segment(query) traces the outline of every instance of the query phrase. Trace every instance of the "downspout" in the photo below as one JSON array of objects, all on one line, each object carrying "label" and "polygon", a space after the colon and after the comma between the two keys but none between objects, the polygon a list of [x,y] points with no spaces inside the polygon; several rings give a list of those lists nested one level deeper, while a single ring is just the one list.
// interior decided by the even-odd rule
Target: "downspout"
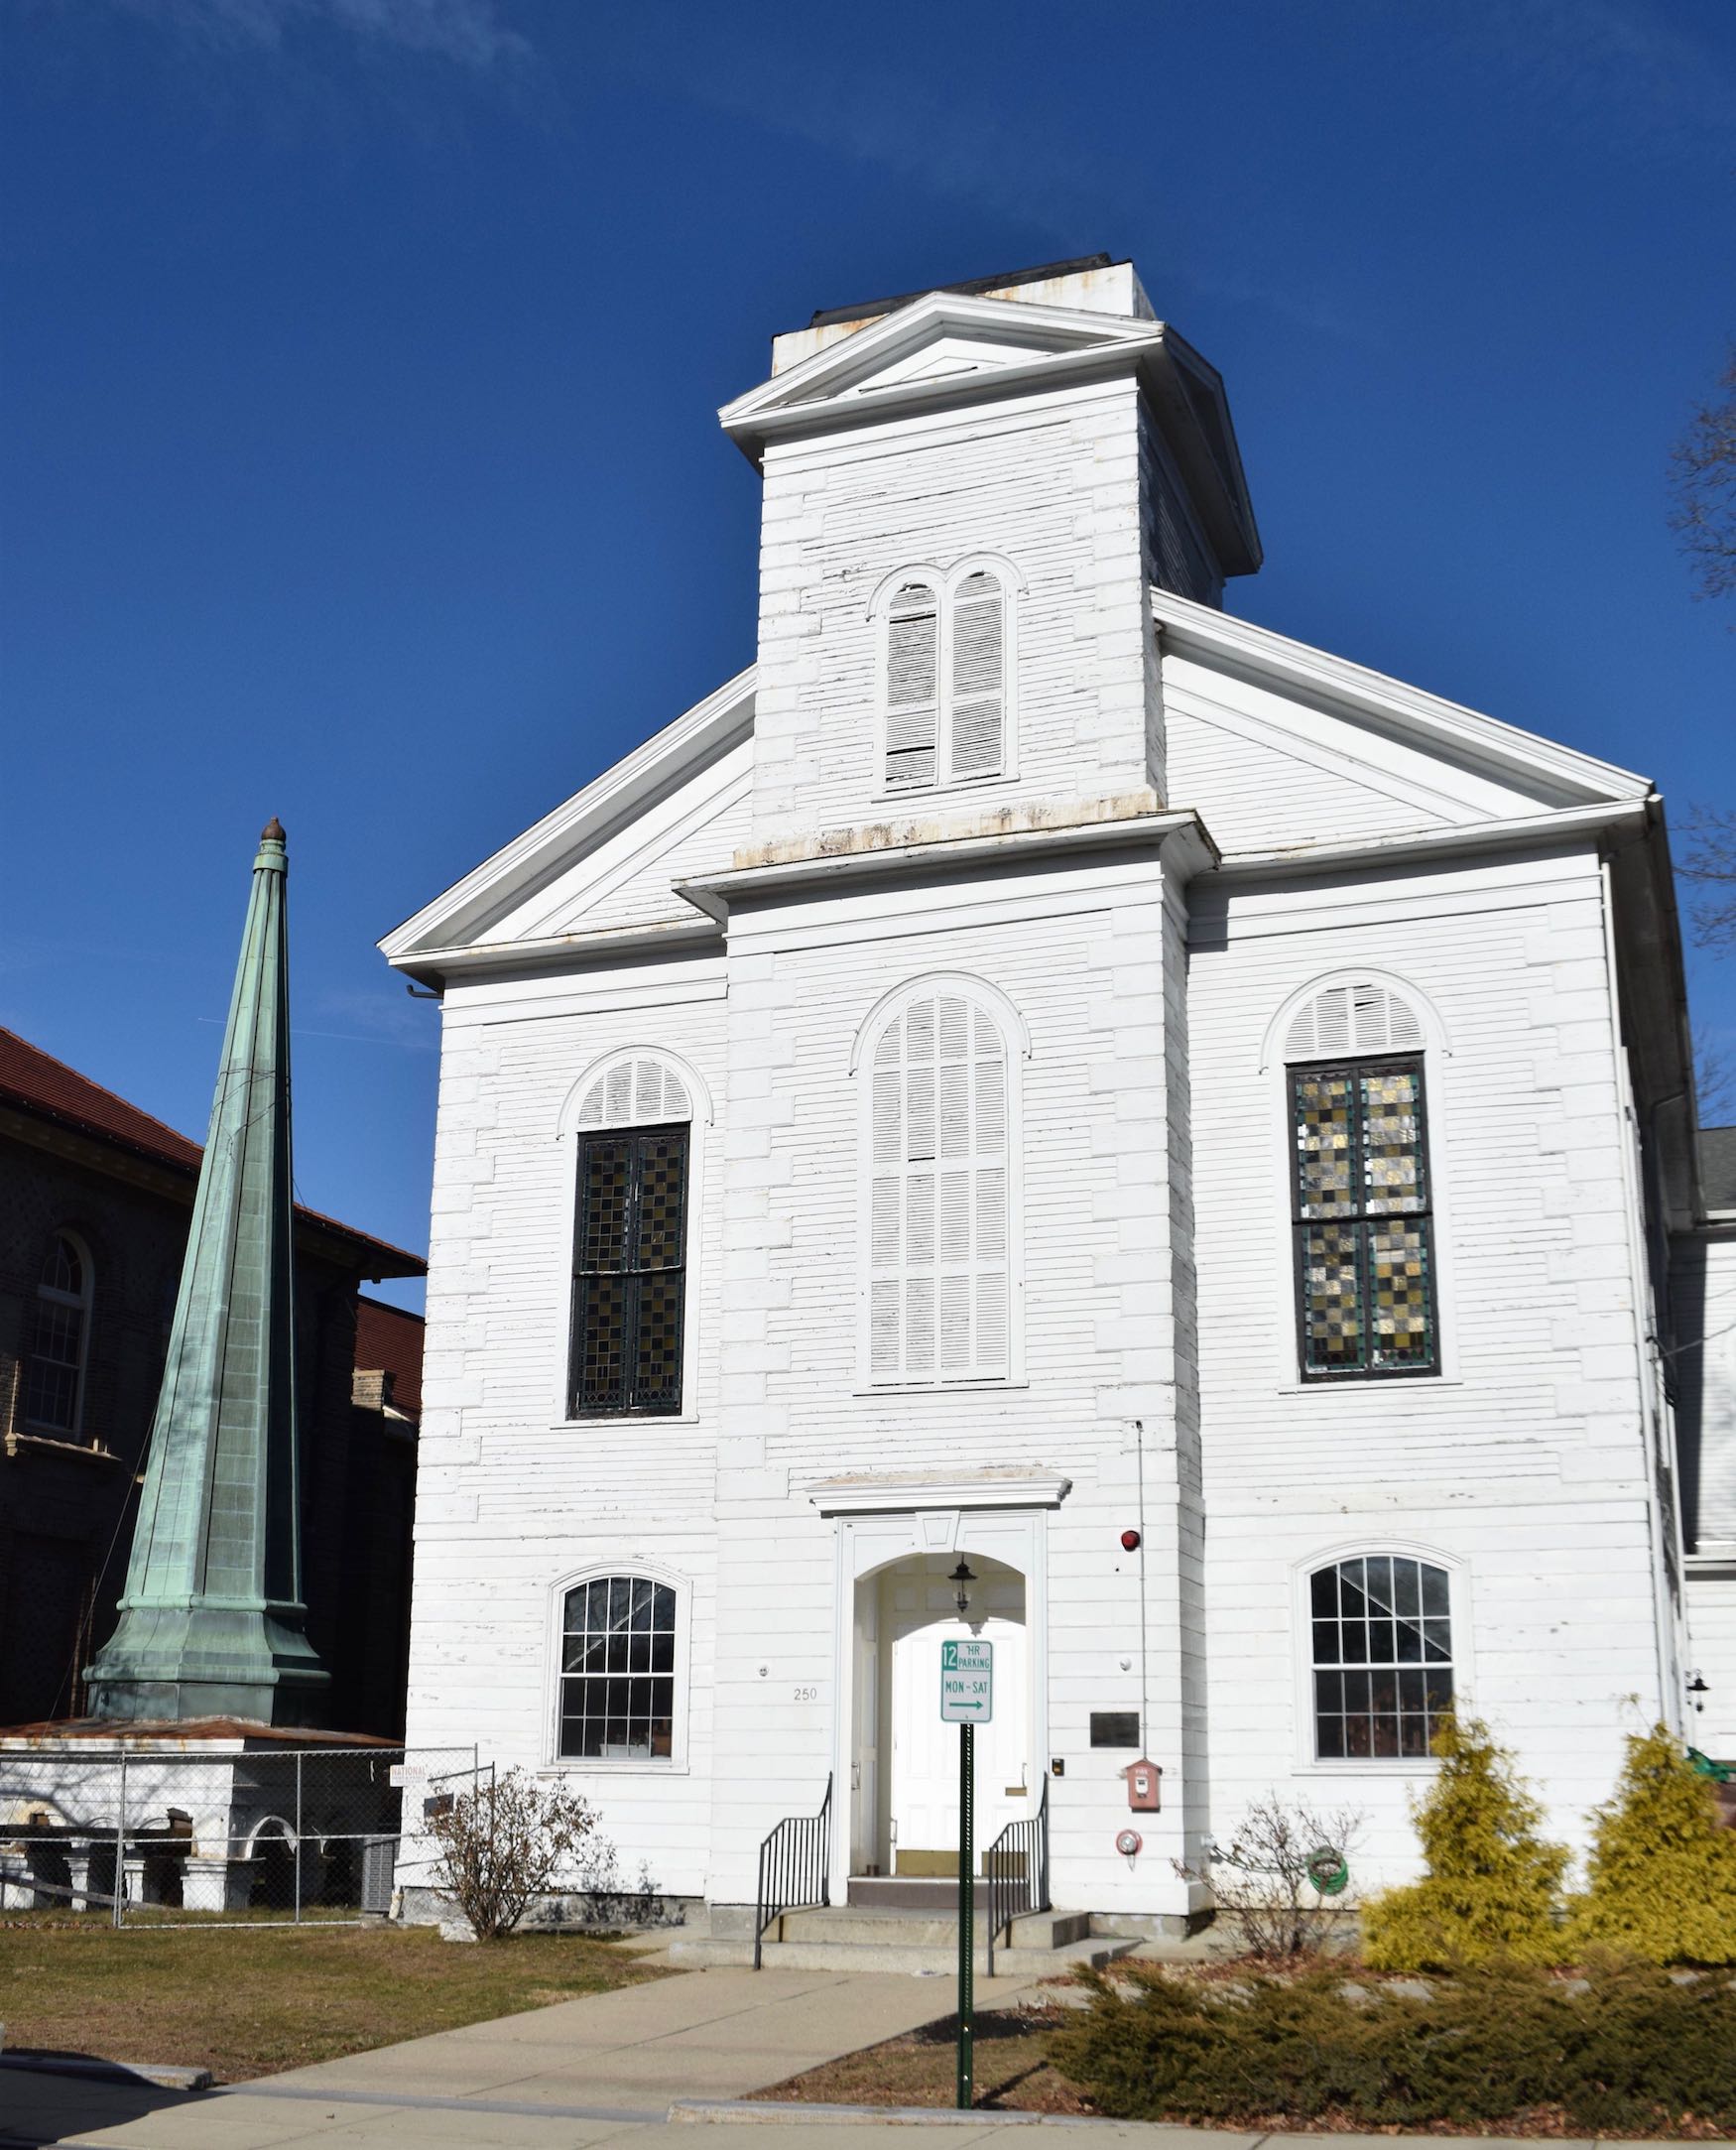
[{"label": "downspout", "polygon": [[1673,1616],[1665,1584],[1666,1561],[1657,1482],[1658,1430],[1653,1409],[1654,1378],[1646,1316],[1648,1273],[1640,1220],[1643,1193],[1638,1174],[1639,1123],[1623,1037],[1611,861],[1606,855],[1600,861],[1600,892],[1616,1084],[1623,1122],[1620,1147],[1625,1238],[1630,1276],[1637,1396],[1645,1471],[1645,1496],[1654,1602],[1654,1659],[1660,1711],[1669,1719],[1671,1703],[1665,1643],[1665,1625]]}]

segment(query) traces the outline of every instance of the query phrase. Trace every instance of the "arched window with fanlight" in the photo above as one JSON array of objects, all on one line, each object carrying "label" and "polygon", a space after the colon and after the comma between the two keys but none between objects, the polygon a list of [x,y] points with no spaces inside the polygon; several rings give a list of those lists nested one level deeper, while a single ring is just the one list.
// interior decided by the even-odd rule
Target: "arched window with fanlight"
[{"label": "arched window with fanlight", "polygon": [[1322,1760],[1427,1759],[1435,1729],[1454,1702],[1454,1652],[1449,1570],[1426,1559],[1398,1553],[1373,1553],[1337,1560],[1314,1570],[1307,1579],[1315,1759]]},{"label": "arched window with fanlight", "polygon": [[50,1237],[36,1292],[25,1391],[25,1421],[30,1428],[65,1437],[76,1437],[81,1430],[94,1274],[86,1246],[69,1231],[58,1231]]},{"label": "arched window with fanlight", "polygon": [[579,1102],[575,1123],[578,1147],[567,1404],[569,1417],[680,1415],[682,1408],[692,1100],[679,1072],[654,1055],[629,1055],[600,1072]]},{"label": "arched window with fanlight", "polygon": [[1378,978],[1352,979],[1323,987],[1295,1013],[1285,1037],[1301,1378],[1305,1382],[1436,1373],[1440,1365],[1423,1025],[1411,1003]]},{"label": "arched window with fanlight", "polygon": [[627,1762],[673,1760],[677,1743],[678,1593],[673,1584],[651,1576],[632,1573],[594,1576],[567,1587],[560,1595],[560,1662],[557,1755],[562,1759]]},{"label": "arched window with fanlight", "polygon": [[1010,773],[1011,750],[1009,715],[1011,581],[998,564],[965,562],[947,572],[922,567],[894,576],[877,601],[883,632],[882,666],[885,787],[890,793],[940,788]]}]

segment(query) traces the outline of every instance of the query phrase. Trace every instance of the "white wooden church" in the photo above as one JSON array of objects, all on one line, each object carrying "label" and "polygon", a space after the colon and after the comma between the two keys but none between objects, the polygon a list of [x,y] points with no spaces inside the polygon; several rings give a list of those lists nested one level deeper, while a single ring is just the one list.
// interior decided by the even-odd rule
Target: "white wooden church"
[{"label": "white wooden church", "polygon": [[[1692,1727],[1687,1685],[1701,1671],[1736,1745],[1736,1619],[1718,1677],[1689,1643],[1672,1402],[1668,1248],[1703,1234],[1681,961],[1660,802],[1647,780],[1226,614],[1223,585],[1260,566],[1260,542],[1220,377],[1152,308],[1131,266],[1103,257],[826,314],[773,341],[771,375],[719,414],[764,484],[757,660],[391,934],[389,960],[443,995],[409,1737],[566,1777],[666,1892],[750,1914],[762,1841],[785,1817],[820,1815],[830,1898],[956,1872],[957,1734],[938,1720],[939,1643],[968,1636],[995,1644],[995,1715],[978,1737],[978,1844],[1040,1820],[1054,1904],[1155,1926],[1200,1906],[1178,1869],[1266,1791],[1364,1814],[1355,1882],[1407,1871],[1432,1720],[1453,1700],[1491,1718],[1574,1840],[1615,1778],[1622,1731],[1659,1716]],[[1128,1765],[1160,1768],[1161,1807],[1130,1813]]]}]

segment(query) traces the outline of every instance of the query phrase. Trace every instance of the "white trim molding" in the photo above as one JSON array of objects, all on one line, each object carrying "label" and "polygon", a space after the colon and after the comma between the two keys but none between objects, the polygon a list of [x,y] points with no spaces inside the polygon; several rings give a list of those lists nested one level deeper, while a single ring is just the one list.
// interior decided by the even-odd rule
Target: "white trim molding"
[{"label": "white trim molding", "polygon": [[822,1516],[905,1513],[930,1509],[947,1510],[994,1508],[1058,1507],[1071,1489],[1072,1479],[1056,1471],[1004,1471],[955,1476],[943,1475],[910,1477],[863,1475],[823,1480],[809,1489],[808,1499]]}]

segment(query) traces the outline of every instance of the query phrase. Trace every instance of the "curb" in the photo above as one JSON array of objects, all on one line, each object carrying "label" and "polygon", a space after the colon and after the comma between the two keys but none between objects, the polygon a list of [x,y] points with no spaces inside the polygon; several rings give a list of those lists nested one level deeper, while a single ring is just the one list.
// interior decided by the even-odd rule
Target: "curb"
[{"label": "curb", "polygon": [[670,2122],[724,2124],[882,2124],[924,2126],[1041,2125],[1088,2128],[1140,2125],[1097,2116],[1053,2114],[987,2107],[968,2108],[907,2107],[787,2100],[773,2101],[685,2099],[671,2103],[668,2115]]},{"label": "curb", "polygon": [[37,2055],[14,2051],[0,2052],[0,2070],[30,2072],[109,2083],[113,2085],[149,2085],[156,2087],[192,2092],[210,2088],[212,2080],[208,2069],[142,2062],[114,2062],[76,2056]]}]

